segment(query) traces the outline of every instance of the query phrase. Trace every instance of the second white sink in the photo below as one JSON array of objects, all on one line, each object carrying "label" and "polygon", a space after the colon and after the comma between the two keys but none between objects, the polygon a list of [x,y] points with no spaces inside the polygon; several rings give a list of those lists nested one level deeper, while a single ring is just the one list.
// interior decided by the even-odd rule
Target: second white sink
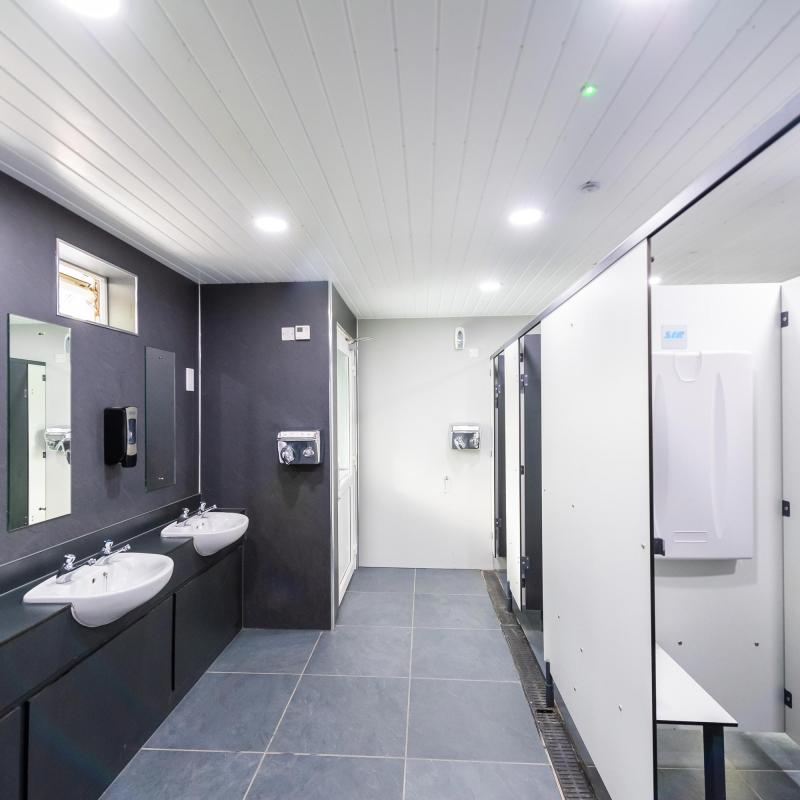
[{"label": "second white sink", "polygon": [[82,566],[75,569],[66,582],[58,583],[55,576],[44,581],[27,592],[22,599],[26,603],[55,604],[70,604],[73,617],[83,626],[96,627],[110,623],[154,597],[169,582],[175,564],[167,555],[128,552],[114,554],[99,564]]},{"label": "second white sink", "polygon": [[248,517],[243,514],[231,512],[212,511],[207,513],[204,517],[194,516],[184,523],[178,522],[173,522],[161,531],[162,538],[192,538],[195,549],[200,555],[207,556],[213,554],[242,537],[246,531],[249,523]]}]

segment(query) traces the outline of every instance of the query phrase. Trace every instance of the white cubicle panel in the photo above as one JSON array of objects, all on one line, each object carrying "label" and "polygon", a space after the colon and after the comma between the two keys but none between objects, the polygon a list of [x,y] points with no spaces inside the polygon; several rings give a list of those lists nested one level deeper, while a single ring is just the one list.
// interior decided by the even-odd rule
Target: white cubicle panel
[{"label": "white cubicle panel", "polygon": [[504,352],[504,382],[503,393],[505,408],[505,447],[506,517],[505,521],[506,541],[507,574],[512,595],[519,608],[523,608],[520,567],[521,545],[520,446],[520,376],[519,341],[515,340]]},{"label": "white cubicle panel", "polygon": [[542,455],[545,660],[549,660],[554,681],[604,783],[613,800],[647,800],[654,797],[650,509],[647,245],[643,242],[542,321]]},{"label": "white cubicle panel", "polygon": [[789,324],[781,332],[782,383],[783,475],[783,498],[791,503],[790,515],[783,518],[784,616],[785,688],[794,693],[792,707],[785,707],[786,733],[800,744],[800,639],[800,410],[797,405],[800,394],[800,277],[781,284],[781,310],[788,315]]}]

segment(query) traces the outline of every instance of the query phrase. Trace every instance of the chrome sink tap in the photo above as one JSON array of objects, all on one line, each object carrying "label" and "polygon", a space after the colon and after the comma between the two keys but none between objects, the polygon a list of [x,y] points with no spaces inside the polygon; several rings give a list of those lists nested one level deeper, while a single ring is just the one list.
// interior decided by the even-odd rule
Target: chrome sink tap
[{"label": "chrome sink tap", "polygon": [[111,556],[117,553],[130,551],[132,545],[128,544],[119,548],[115,552],[113,549],[114,541],[109,539],[105,539],[101,550],[97,555],[96,563],[100,564],[107,563]]},{"label": "chrome sink tap", "polygon": [[71,554],[65,554],[63,563],[58,570],[56,576],[56,583],[65,583],[70,581],[72,576],[72,572],[76,569],[75,565],[76,555],[69,553]]},{"label": "chrome sink tap", "polygon": [[[76,555],[71,554],[65,554],[63,562],[56,574],[56,583],[62,584],[71,581],[73,573],[83,564],[76,564]],[[84,563],[88,566],[94,565],[97,561],[93,556]]]},{"label": "chrome sink tap", "polygon": [[205,519],[208,513],[212,512],[219,507],[215,504],[209,507],[208,508],[206,502],[202,502],[198,510],[197,514],[200,519]]}]

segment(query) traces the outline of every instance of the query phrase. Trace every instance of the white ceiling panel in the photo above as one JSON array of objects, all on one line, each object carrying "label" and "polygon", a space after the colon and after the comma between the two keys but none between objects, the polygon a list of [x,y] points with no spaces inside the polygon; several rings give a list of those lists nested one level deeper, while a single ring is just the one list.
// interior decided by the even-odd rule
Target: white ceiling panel
[{"label": "white ceiling panel", "polygon": [[[105,21],[78,17],[57,0],[0,0],[0,168],[201,283],[331,279],[360,317],[535,314],[693,179],[800,91],[800,5],[794,0],[243,0],[126,0],[121,14]],[[515,229],[506,224],[509,211],[524,204],[542,208],[545,219],[533,228]],[[252,223],[262,213],[285,217],[290,227],[284,235],[268,237]],[[477,285],[489,277],[503,283],[496,294],[482,294]],[[591,99],[579,94],[587,80],[600,88]],[[601,184],[592,195],[578,191],[587,179]]]}]

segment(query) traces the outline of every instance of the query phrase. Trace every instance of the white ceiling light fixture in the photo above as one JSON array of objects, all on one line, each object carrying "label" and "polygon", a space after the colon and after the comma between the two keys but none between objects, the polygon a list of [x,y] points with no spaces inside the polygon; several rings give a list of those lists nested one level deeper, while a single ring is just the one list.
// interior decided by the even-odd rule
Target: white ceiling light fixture
[{"label": "white ceiling light fixture", "polygon": [[121,0],[61,0],[62,4],[74,12],[78,14],[96,19],[105,19],[114,16],[120,11],[121,5]]},{"label": "white ceiling light fixture", "polygon": [[660,276],[654,275],[649,278],[649,283],[651,286],[655,286],[660,284],[662,283],[662,279]]},{"label": "white ceiling light fixture", "polygon": [[479,286],[480,291],[487,293],[492,293],[497,291],[501,288],[502,284],[497,281],[493,280],[485,280],[480,283]]},{"label": "white ceiling light fixture", "polygon": [[276,216],[266,215],[255,218],[254,223],[256,227],[265,232],[270,233],[280,233],[286,231],[288,228],[288,222],[284,219]]},{"label": "white ceiling light fixture", "polygon": [[532,225],[540,222],[543,217],[543,212],[539,209],[531,207],[517,209],[510,213],[508,220],[511,225],[517,227],[523,227]]}]

